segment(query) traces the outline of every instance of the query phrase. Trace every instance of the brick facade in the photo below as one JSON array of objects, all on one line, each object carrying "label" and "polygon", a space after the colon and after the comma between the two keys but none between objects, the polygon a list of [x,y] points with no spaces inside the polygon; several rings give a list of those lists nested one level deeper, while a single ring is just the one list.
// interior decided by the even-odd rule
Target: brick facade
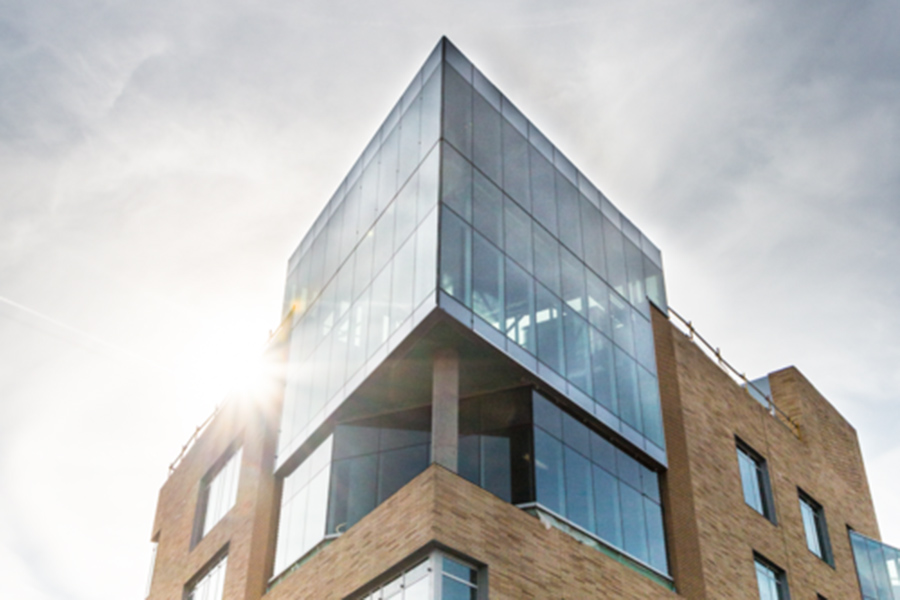
[{"label": "brick facade", "polygon": [[[279,403],[227,403],[161,489],[152,536],[159,542],[150,596],[151,600],[180,600],[188,583],[227,545],[228,559],[225,600],[280,600],[345,598],[429,547],[445,547],[487,568],[491,599],[669,598],[712,599],[758,599],[753,562],[754,551],[786,570],[793,599],[815,598],[816,592],[832,600],[860,597],[846,527],[877,538],[877,526],[855,431],[795,368],[784,369],[769,376],[774,401],[799,425],[799,436],[752,398],[660,313],[654,310],[654,329],[669,465],[663,480],[663,497],[671,570],[677,594],[604,553],[590,547],[434,464],[341,536],[325,546],[268,590],[276,539],[279,490],[273,471]],[[237,439],[244,447],[237,504],[195,547],[190,547],[201,479]],[[743,502],[735,440],[739,438],[766,459],[772,484],[777,524],[772,523]],[[832,567],[806,549],[798,498],[798,486],[824,507],[836,566]]]}]

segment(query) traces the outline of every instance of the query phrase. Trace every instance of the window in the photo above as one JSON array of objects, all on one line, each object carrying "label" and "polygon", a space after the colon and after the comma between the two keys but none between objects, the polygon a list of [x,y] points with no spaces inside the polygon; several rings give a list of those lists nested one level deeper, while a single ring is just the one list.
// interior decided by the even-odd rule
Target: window
[{"label": "window", "polygon": [[224,583],[227,561],[227,554],[224,555],[197,580],[193,583],[188,585],[186,591],[185,600],[221,600],[223,597]]},{"label": "window", "polygon": [[775,515],[767,469],[765,460],[748,446],[738,439],[737,446],[737,452],[742,485],[745,502],[755,510],[775,524]]},{"label": "window", "polygon": [[801,490],[799,490],[799,502],[806,540],[808,549],[818,557],[829,564],[833,563],[823,507]]},{"label": "window", "polygon": [[399,575],[381,584],[369,589],[360,596],[353,597],[359,600],[474,600],[487,597],[485,584],[479,581],[479,568],[435,550],[424,560],[405,570]]},{"label": "window", "polygon": [[789,596],[785,572],[781,569],[757,554],[754,561],[760,600],[789,600]]},{"label": "window", "polygon": [[237,493],[242,449],[238,449],[218,462],[202,480],[196,523],[195,543],[204,537],[224,516],[235,504]]}]

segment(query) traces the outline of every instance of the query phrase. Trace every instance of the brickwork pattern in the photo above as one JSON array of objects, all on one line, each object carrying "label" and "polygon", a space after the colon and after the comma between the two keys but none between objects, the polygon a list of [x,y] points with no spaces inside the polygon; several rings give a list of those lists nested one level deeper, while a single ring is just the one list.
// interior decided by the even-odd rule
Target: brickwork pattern
[{"label": "brickwork pattern", "polygon": [[[661,314],[656,312],[654,322],[670,467],[665,490],[673,518],[669,522],[676,579],[686,598],[758,599],[752,553],[758,552],[787,572],[792,598],[815,598],[816,592],[834,600],[860,597],[847,531],[847,525],[867,535],[877,535],[877,526],[855,431],[793,366],[771,374],[770,383],[775,403],[800,424],[800,438],[766,411]],[[771,522],[744,503],[735,446],[736,435],[766,459],[773,492],[777,525]],[[824,507],[835,563],[834,569],[807,549],[799,506],[798,486]]]}]

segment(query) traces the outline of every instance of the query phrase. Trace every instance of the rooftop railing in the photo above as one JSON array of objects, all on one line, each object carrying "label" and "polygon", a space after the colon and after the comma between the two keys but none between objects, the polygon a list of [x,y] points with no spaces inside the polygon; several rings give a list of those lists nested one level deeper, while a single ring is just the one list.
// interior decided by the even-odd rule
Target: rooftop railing
[{"label": "rooftop railing", "polygon": [[749,396],[764,406],[770,415],[789,429],[795,436],[800,437],[799,426],[796,421],[779,408],[774,402],[769,392],[764,390],[748,379],[744,373],[738,370],[723,357],[719,347],[715,347],[696,330],[692,322],[686,319],[669,306],[668,311],[670,321],[674,324],[727,374],[746,391]]}]

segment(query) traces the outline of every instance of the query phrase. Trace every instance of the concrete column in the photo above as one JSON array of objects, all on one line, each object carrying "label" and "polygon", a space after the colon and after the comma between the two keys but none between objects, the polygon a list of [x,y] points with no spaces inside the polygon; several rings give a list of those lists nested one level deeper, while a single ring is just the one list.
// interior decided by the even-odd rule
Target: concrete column
[{"label": "concrete column", "polygon": [[458,433],[459,411],[459,359],[457,351],[451,348],[446,348],[437,351],[434,356],[433,369],[432,410],[432,462],[440,465],[455,473],[458,469]]}]

